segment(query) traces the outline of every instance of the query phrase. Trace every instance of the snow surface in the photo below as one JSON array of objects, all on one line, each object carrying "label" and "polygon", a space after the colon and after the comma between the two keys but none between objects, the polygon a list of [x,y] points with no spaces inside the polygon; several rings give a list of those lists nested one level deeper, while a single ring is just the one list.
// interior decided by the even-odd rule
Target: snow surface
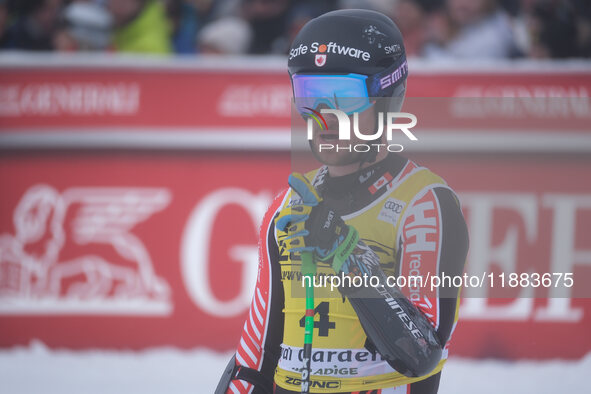
[{"label": "snow surface", "polygon": [[[160,348],[138,352],[126,351],[87,351],[51,350],[39,342],[32,342],[30,346],[0,350],[0,393],[7,394],[71,394],[109,394],[212,393],[220,375],[231,355],[202,349],[185,351],[173,348]],[[503,393],[530,394],[579,393],[588,392],[586,380],[591,370],[591,352],[581,361],[554,361],[536,362],[532,361],[506,362],[491,360],[449,359],[443,373],[439,394],[498,394]]]}]

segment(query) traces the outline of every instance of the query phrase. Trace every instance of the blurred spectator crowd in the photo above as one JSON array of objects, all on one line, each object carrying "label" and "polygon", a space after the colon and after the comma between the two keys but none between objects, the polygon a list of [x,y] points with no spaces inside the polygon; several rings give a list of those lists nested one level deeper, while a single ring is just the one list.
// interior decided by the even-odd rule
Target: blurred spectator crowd
[{"label": "blurred spectator crowd", "polygon": [[286,54],[290,43],[300,29],[309,19],[331,10],[347,8],[363,8],[381,11],[396,21],[403,34],[409,56],[441,59],[529,58],[567,58],[591,56],[591,0],[0,0],[0,48],[5,50],[58,51],[101,51],[170,54],[212,53],[217,54]]}]

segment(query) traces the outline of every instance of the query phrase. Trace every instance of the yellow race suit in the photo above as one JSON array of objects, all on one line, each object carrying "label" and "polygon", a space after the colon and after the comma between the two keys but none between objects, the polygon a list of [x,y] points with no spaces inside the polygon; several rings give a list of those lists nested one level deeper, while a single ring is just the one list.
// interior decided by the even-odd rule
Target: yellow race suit
[{"label": "yellow race suit", "polygon": [[[450,338],[458,318],[458,291],[441,296],[439,287],[433,289],[418,282],[403,285],[402,278],[437,276],[443,269],[448,274],[461,274],[467,251],[467,232],[457,197],[442,179],[431,171],[397,155],[390,154],[387,158],[356,173],[343,177],[331,178],[325,166],[306,175],[327,202],[334,206],[345,222],[357,229],[361,241],[377,255],[383,272],[397,284],[405,295],[430,321],[444,347],[443,355],[438,365],[425,376],[410,378],[396,371],[371,343],[349,301],[329,282],[336,274],[328,263],[318,262],[315,280],[315,316],[312,359],[311,393],[339,393],[407,386],[412,394],[413,382],[432,380],[438,384],[439,374],[447,358]],[[305,301],[300,270],[301,263],[297,254],[287,253],[282,246],[282,239],[287,235],[275,229],[273,219],[280,210],[288,207],[292,198],[290,189],[277,196],[265,217],[261,229],[259,274],[253,299],[236,354],[236,365],[255,370],[278,388],[299,393],[303,350]],[[236,378],[227,392],[260,393],[252,384]],[[438,390],[434,384],[420,393],[431,394]]]}]

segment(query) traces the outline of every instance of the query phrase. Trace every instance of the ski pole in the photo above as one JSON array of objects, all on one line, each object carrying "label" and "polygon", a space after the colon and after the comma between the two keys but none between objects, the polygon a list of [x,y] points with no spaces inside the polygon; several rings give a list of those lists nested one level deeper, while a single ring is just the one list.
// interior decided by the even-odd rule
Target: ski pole
[{"label": "ski pole", "polygon": [[301,393],[309,393],[311,369],[312,345],[314,322],[314,297],[313,278],[316,272],[316,265],[314,264],[312,252],[301,252],[302,268],[302,279],[306,285],[306,291],[305,289],[306,299],[305,330],[303,352],[303,357],[304,365],[302,370],[301,387]]}]

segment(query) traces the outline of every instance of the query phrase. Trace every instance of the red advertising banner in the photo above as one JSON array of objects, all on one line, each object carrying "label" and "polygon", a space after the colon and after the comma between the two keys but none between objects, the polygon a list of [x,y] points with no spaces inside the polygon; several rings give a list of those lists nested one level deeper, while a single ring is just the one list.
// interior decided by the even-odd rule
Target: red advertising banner
[{"label": "red advertising banner", "polygon": [[[225,351],[235,346],[250,299],[257,261],[257,225],[273,196],[284,187],[290,164],[285,154],[248,155],[223,153],[174,155],[137,153],[124,155],[71,153],[65,155],[45,154],[3,155],[0,159],[0,184],[4,185],[0,205],[0,290],[3,298],[0,306],[1,346],[27,343],[35,337],[55,348],[122,347],[138,348],[167,345],[183,347],[205,346]],[[554,252],[570,248],[572,260],[567,264],[579,278],[590,271],[588,263],[577,257],[591,248],[591,191],[588,183],[579,181],[588,173],[588,160],[516,159],[479,161],[476,169],[472,159],[418,159],[441,173],[460,194],[471,235],[470,264],[485,264],[488,271],[499,265],[512,272],[527,268],[550,269]],[[591,348],[588,332],[591,316],[591,304],[588,299],[555,298],[551,299],[517,298],[494,301],[464,295],[461,321],[453,338],[453,353],[466,356],[533,357],[581,357]],[[577,234],[572,245],[556,234]],[[522,182],[542,176],[546,182]]]},{"label": "red advertising banner", "polygon": [[[52,348],[123,348],[142,349],[156,346],[201,347],[227,351],[236,347],[252,294],[257,264],[257,228],[274,195],[285,187],[290,168],[290,87],[283,59],[200,62],[158,61],[140,66],[121,59],[96,64],[86,59],[59,61],[33,56],[0,62],[0,348],[39,339]],[[591,185],[588,181],[591,133],[589,129],[591,78],[588,63],[543,63],[480,68],[435,67],[416,62],[410,66],[408,107],[424,120],[417,133],[424,149],[409,149],[411,157],[440,175],[459,193],[471,237],[468,271],[507,272],[572,272],[576,278],[573,288],[559,295],[551,289],[512,293],[510,297],[464,291],[458,326],[452,338],[452,355],[508,358],[578,358],[591,351],[591,305],[586,284],[591,283]],[[434,97],[470,97],[466,107],[445,101]]]},{"label": "red advertising banner", "polygon": [[[56,127],[68,128],[83,127],[75,132],[90,131],[97,128],[116,127],[131,131],[169,127],[201,132],[214,128],[230,128],[237,130],[256,128],[282,128],[287,134],[290,115],[291,88],[284,59],[264,60],[242,59],[233,65],[227,61],[186,63],[178,61],[140,67],[135,63],[115,58],[108,65],[97,66],[91,61],[81,62],[64,61],[52,66],[40,66],[43,62],[28,57],[24,61],[0,64],[0,119],[4,132],[16,129],[32,129],[49,132]],[[487,68],[477,65],[470,67],[431,65],[411,60],[407,97],[422,98],[460,97],[481,98],[573,98],[572,108],[565,108],[561,105],[552,110],[564,115],[583,115],[588,109],[588,103],[576,100],[588,97],[591,90],[591,76],[587,63],[532,63],[519,66],[507,64]],[[493,111],[501,111],[500,104],[490,100]]]}]

